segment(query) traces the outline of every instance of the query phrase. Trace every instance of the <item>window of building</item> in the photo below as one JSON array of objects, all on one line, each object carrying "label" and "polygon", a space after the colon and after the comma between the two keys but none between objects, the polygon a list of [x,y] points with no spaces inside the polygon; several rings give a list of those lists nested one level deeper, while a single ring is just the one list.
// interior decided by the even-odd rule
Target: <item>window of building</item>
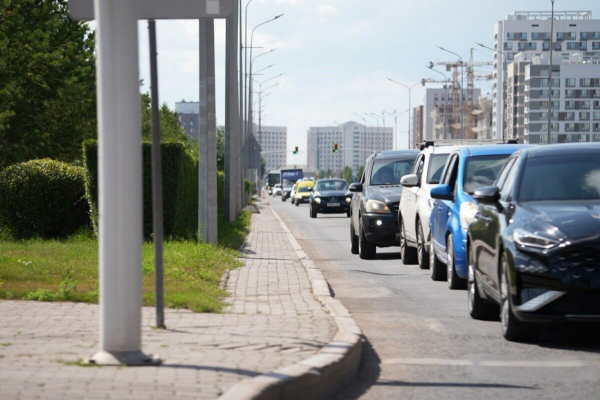
[{"label": "window of building", "polygon": [[554,45],[554,51],[562,51],[562,43],[559,42],[555,42]]},{"label": "window of building", "polygon": [[548,42],[543,42],[542,45],[542,51],[549,51],[550,49],[550,43]]},{"label": "window of building", "polygon": [[525,32],[519,34],[519,39],[522,41],[527,41],[528,36],[529,35]]},{"label": "window of building", "polygon": [[567,50],[577,50],[578,48],[578,42],[567,42]]},{"label": "window of building", "polygon": [[595,39],[600,39],[600,32],[593,32],[592,34],[592,38]]},{"label": "window of building", "polygon": [[579,43],[579,49],[585,51],[587,51],[588,45],[587,47],[587,42],[583,42]]},{"label": "window of building", "polygon": [[589,36],[588,38],[588,33],[586,32],[581,32],[580,35],[580,40],[588,40]]},{"label": "window of building", "polygon": [[575,87],[576,85],[576,79],[574,78],[567,78],[569,79],[565,79],[566,85],[568,87]]},{"label": "window of building", "polygon": [[576,40],[577,38],[576,32],[569,32],[568,35],[568,39],[571,40]]},{"label": "window of building", "polygon": [[582,101],[581,103],[580,101],[581,109],[585,109],[589,110],[591,107],[591,102],[589,101]]},{"label": "window of building", "polygon": [[511,32],[507,33],[507,39],[510,40],[514,40],[515,36],[515,34]]},{"label": "window of building", "polygon": [[520,51],[524,51],[526,48],[526,43],[522,42],[519,42],[518,45],[518,50]]},{"label": "window of building", "polygon": [[573,89],[569,89],[565,91],[565,97],[568,98],[574,98],[575,96],[575,91]]},{"label": "window of building", "polygon": [[584,124],[580,124],[580,131],[587,132],[591,131],[590,130],[590,123],[582,123]]},{"label": "window of building", "polygon": [[513,43],[511,42],[504,42],[504,50],[511,50],[512,52],[513,48]]},{"label": "window of building", "polygon": [[564,40],[565,34],[562,32],[557,32],[557,40]]},{"label": "window of building", "polygon": [[536,32],[533,32],[532,35],[532,40],[539,40],[540,37],[540,33]]},{"label": "window of building", "polygon": [[582,121],[586,121],[590,119],[590,112],[580,112],[579,115],[579,120]]},{"label": "window of building", "polygon": [[589,78],[582,78],[580,81],[580,86],[583,87],[590,87],[591,85],[591,79]]}]

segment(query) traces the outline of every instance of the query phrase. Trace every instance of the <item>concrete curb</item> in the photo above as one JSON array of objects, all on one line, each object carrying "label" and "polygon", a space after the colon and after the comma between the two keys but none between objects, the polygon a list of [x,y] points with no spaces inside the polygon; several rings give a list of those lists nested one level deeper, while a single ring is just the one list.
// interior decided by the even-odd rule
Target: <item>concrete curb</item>
[{"label": "concrete curb", "polygon": [[338,327],[338,331],[331,342],[320,350],[318,354],[293,365],[276,370],[238,383],[219,398],[222,400],[312,400],[329,399],[350,382],[354,379],[360,363],[362,344],[362,331],[342,303],[331,296],[328,283],[314,262],[305,254],[300,245],[280,216],[271,208],[273,213],[284,231],[306,270],[311,281],[314,295],[333,316]]}]

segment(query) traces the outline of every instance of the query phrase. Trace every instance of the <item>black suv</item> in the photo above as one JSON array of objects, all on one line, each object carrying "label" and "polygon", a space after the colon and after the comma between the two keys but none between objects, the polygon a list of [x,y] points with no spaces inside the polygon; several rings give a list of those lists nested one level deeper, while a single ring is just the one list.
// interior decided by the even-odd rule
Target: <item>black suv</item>
[{"label": "black suv", "polygon": [[350,186],[350,191],[354,193],[351,203],[350,233],[351,241],[351,253],[359,254],[362,259],[371,259],[375,258],[377,247],[387,247],[399,245],[398,211],[402,190],[400,183],[401,177],[410,173],[419,150],[403,150],[401,151],[386,151],[372,154],[367,160],[363,175],[359,183],[355,183]]}]

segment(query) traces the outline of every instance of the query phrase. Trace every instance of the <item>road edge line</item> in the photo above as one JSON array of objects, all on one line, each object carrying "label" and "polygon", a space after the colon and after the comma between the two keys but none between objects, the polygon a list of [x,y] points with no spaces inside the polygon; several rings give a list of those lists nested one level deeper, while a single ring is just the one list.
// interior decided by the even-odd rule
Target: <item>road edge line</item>
[{"label": "road edge line", "polygon": [[341,301],[332,297],[327,281],[318,267],[305,253],[295,237],[276,211],[268,205],[281,226],[307,273],[310,279],[313,295],[333,317],[336,323],[338,330],[332,341],[322,348],[317,354],[295,364],[239,382],[221,396],[219,400],[312,400],[329,399],[350,383],[355,377],[359,367],[361,357],[363,337],[361,329]]}]

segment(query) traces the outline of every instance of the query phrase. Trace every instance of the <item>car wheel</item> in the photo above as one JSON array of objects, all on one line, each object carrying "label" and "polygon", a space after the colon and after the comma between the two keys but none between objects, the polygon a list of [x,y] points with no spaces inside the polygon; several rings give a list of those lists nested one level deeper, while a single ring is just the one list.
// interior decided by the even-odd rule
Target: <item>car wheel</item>
[{"label": "car wheel", "polygon": [[348,218],[351,217],[351,211],[349,210],[347,210],[346,215]]},{"label": "car wheel", "polygon": [[309,211],[310,209],[309,214],[310,212],[310,218],[316,218],[317,216],[316,210],[315,210],[313,206],[310,206]]},{"label": "car wheel", "polygon": [[447,255],[446,274],[447,278],[448,286],[451,290],[464,289],[466,286],[466,281],[462,279],[458,276],[456,271],[454,259],[453,236],[454,235],[450,234],[447,239]]},{"label": "car wheel", "polygon": [[429,262],[431,277],[432,280],[437,281],[442,281],[446,280],[446,270],[436,256],[433,244],[433,240],[431,240],[430,250],[429,255]]},{"label": "car wheel", "polygon": [[401,220],[400,227],[400,251],[403,264],[406,265],[417,264],[417,253],[415,249],[409,247],[406,239],[405,230],[405,226],[403,220]]},{"label": "car wheel", "polygon": [[354,254],[359,254],[359,239],[357,235],[356,234],[352,220],[350,222],[350,231],[351,249],[351,253]]},{"label": "car wheel", "polygon": [[299,206],[299,201],[296,201],[294,202],[297,207]]},{"label": "car wheel", "polygon": [[491,320],[497,320],[499,315],[499,309],[495,304],[481,298],[477,284],[475,269],[475,262],[474,255],[469,245],[467,257],[469,262],[468,271],[468,305],[471,318],[478,320],[490,321]]},{"label": "car wheel", "polygon": [[295,202],[294,198],[291,199],[291,204],[294,204]]},{"label": "car wheel", "polygon": [[418,262],[420,269],[429,269],[429,260],[428,255],[426,251],[426,244],[424,236],[421,222],[417,220],[417,239],[418,243],[417,250],[417,256]]},{"label": "car wheel", "polygon": [[503,335],[506,340],[517,342],[530,342],[536,340],[539,335],[539,327],[533,324],[520,321],[514,314],[512,308],[509,295],[508,267],[505,255],[502,255],[501,262],[500,288],[501,300],[501,310],[500,314],[502,327]]},{"label": "car wheel", "polygon": [[363,225],[361,220],[359,227],[360,232],[359,233],[359,255],[361,259],[370,260],[375,258],[376,254],[376,246],[373,244],[367,241]]}]

